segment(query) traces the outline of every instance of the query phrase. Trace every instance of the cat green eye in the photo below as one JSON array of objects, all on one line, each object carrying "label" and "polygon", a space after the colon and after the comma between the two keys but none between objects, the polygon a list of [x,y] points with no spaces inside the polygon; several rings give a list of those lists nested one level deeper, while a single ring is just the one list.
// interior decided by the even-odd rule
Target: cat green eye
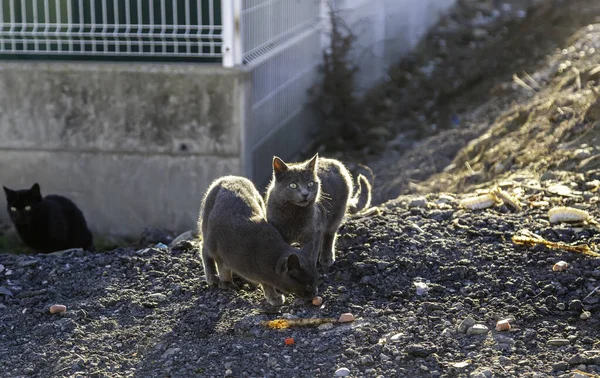
[{"label": "cat green eye", "polygon": [[294,189],[298,188],[298,185],[295,183],[290,183],[289,186],[290,188]]},{"label": "cat green eye", "polygon": [[9,209],[13,212],[16,212],[18,210],[14,207],[12,207]]},{"label": "cat green eye", "polygon": [[309,187],[313,187],[315,183],[316,182],[310,181],[308,184]]},{"label": "cat green eye", "polygon": [[31,207],[29,206],[25,206],[25,210],[28,211],[32,210],[31,209]]}]

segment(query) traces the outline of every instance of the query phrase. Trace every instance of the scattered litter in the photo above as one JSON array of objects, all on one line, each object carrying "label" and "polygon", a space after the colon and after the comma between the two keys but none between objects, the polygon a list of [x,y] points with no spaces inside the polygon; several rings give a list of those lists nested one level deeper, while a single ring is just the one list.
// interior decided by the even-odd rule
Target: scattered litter
[{"label": "scattered litter", "polygon": [[470,365],[472,361],[471,360],[467,360],[465,361],[459,362],[451,364],[452,367],[459,368],[464,368]]},{"label": "scattered litter", "polygon": [[568,263],[564,261],[559,261],[553,265],[552,270],[556,272],[561,272],[567,270],[568,267]]},{"label": "scattered litter", "polygon": [[586,211],[574,208],[568,207],[556,207],[548,210],[549,221],[552,223],[557,223],[561,222],[572,223],[583,222],[589,220],[589,215]]},{"label": "scattered litter", "polygon": [[279,319],[268,321],[262,321],[261,324],[262,325],[272,329],[284,329],[296,326],[314,326],[327,323],[334,323],[338,321],[333,318],[310,318],[308,319]]},{"label": "scattered litter", "polygon": [[553,242],[545,240],[544,238],[527,230],[522,230],[512,237],[513,243],[520,245],[533,245],[542,244],[550,248],[558,249],[562,249],[573,252],[582,253],[589,256],[596,257],[600,257],[600,253],[594,251],[586,244],[570,245],[565,243],[559,242]]},{"label": "scattered litter", "polygon": [[290,337],[289,337],[285,339],[285,345],[294,345],[295,343],[294,338]]},{"label": "scattered litter", "polygon": [[511,326],[508,319],[502,319],[504,320],[499,320],[496,325],[496,331],[507,331],[511,329]]},{"label": "scattered litter", "polygon": [[66,312],[67,309],[65,305],[60,305],[56,304],[51,306],[50,306],[49,310],[50,314],[57,314]]},{"label": "scattered litter", "polygon": [[497,187],[493,190],[492,194],[499,198],[502,202],[514,209],[518,211],[519,211],[523,210],[518,200],[507,192],[503,190],[498,187]]},{"label": "scattered litter", "polygon": [[595,293],[599,288],[600,290],[600,286],[598,286],[590,292],[583,300],[585,300]]},{"label": "scattered litter", "polygon": [[318,296],[315,296],[312,300],[312,304],[315,306],[321,306],[323,302],[323,301],[322,297]]},{"label": "scattered litter", "polygon": [[493,206],[497,203],[498,199],[493,193],[488,193],[480,196],[466,198],[460,201],[460,206],[471,210],[475,210],[488,208]]},{"label": "scattered litter", "polygon": [[427,283],[422,281],[416,281],[412,283],[415,285],[416,289],[416,293],[418,296],[422,296],[427,295],[429,289]]},{"label": "scattered litter", "polygon": [[154,248],[161,249],[167,249],[168,247],[168,246],[162,243],[157,243],[154,247]]},{"label": "scattered litter", "polygon": [[338,320],[339,323],[344,323],[353,322],[355,319],[354,315],[350,313],[344,313],[342,314],[341,314]]}]

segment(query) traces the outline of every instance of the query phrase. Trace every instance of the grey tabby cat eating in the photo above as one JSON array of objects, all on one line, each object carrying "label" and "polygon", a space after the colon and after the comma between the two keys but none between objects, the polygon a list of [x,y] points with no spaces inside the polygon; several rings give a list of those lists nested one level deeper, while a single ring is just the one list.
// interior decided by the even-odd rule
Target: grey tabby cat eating
[{"label": "grey tabby cat eating", "polygon": [[[232,285],[232,272],[249,281],[262,284],[265,297],[270,304],[279,306],[284,303],[285,297],[277,291],[290,292],[306,299],[311,299],[317,294],[318,274],[315,264],[309,260],[307,251],[303,252],[289,245],[272,225],[267,222],[265,206],[262,198],[251,181],[243,177],[225,176],[212,183],[203,199],[198,228],[203,237],[202,255],[204,268],[207,280],[210,285],[218,283],[220,287],[225,288]],[[307,250],[314,249],[313,245],[305,245]]]},{"label": "grey tabby cat eating", "polygon": [[354,196],[352,178],[347,168],[337,159],[319,158],[317,153],[313,158],[304,162],[286,164],[281,158],[273,157],[273,177],[266,194],[267,212],[267,219],[281,234],[287,243],[297,243],[302,246],[311,245],[316,238],[320,241],[315,244],[315,249],[310,252],[312,261],[318,262],[325,267],[329,267],[335,262],[335,243],[338,230],[346,212],[357,212],[370,206],[371,187],[367,179],[362,175],[358,175],[357,180],[358,190]]}]

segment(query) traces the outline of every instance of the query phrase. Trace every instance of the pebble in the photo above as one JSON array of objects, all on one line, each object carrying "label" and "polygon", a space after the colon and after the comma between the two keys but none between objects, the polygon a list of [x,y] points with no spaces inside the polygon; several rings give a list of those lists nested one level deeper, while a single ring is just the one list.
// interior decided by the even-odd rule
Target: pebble
[{"label": "pebble", "polygon": [[0,265],[0,273],[4,271],[5,267],[1,264]]},{"label": "pebble", "polygon": [[409,207],[412,208],[424,208],[427,206],[428,202],[425,197],[415,197],[417,198],[413,198],[409,203]]},{"label": "pebble", "polygon": [[350,375],[350,371],[348,368],[344,367],[340,368],[335,371],[335,376],[338,377],[345,377]]},{"label": "pebble", "polygon": [[568,267],[568,263],[564,261],[559,261],[553,265],[552,270],[556,272],[561,272],[567,270]]},{"label": "pebble", "polygon": [[498,321],[496,325],[496,331],[506,331],[510,330],[511,327],[509,322],[508,319],[504,319],[499,321]]},{"label": "pebble", "polygon": [[580,319],[585,320],[589,319],[591,316],[591,312],[587,311],[584,310],[581,314],[580,317]]},{"label": "pebble", "polygon": [[326,323],[318,326],[317,328],[322,331],[327,330],[329,330],[333,328],[335,326],[331,323]]},{"label": "pebble", "polygon": [[550,339],[547,341],[548,345],[557,346],[563,346],[571,344],[569,343],[571,342],[567,339],[559,338],[552,338],[554,339]]},{"label": "pebble", "polygon": [[478,335],[485,334],[489,331],[488,327],[482,324],[475,324],[468,329],[467,332],[468,335]]},{"label": "pebble", "polygon": [[167,296],[165,294],[159,293],[154,293],[149,295],[148,294],[148,298],[159,302],[163,302],[167,300]]},{"label": "pebble", "polygon": [[475,325],[476,321],[471,317],[467,317],[460,323],[458,327],[458,331],[464,333],[468,331],[468,329],[474,325]]},{"label": "pebble", "polygon": [[586,159],[590,157],[591,156],[591,152],[589,150],[585,149],[578,149],[574,151],[573,156],[575,159],[580,160]]},{"label": "pebble", "polygon": [[227,369],[225,372],[225,377],[233,376],[233,371],[231,369]]},{"label": "pebble", "polygon": [[315,296],[312,300],[312,304],[315,306],[321,306],[323,302],[323,301],[322,297],[318,296]]},{"label": "pebble", "polygon": [[489,378],[493,377],[493,373],[490,369],[486,369],[484,370],[476,371],[471,373],[470,376],[472,378]]},{"label": "pebble", "polygon": [[353,314],[349,313],[345,313],[341,314],[338,320],[338,322],[343,323],[351,322],[355,320],[355,318]]},{"label": "pebble", "polygon": [[56,305],[52,305],[49,309],[50,314],[57,314],[66,312],[67,309],[65,305],[61,305],[55,304]]},{"label": "pebble", "polygon": [[580,300],[576,299],[574,300],[572,300],[569,304],[569,308],[574,311],[579,311],[583,310],[583,304]]}]

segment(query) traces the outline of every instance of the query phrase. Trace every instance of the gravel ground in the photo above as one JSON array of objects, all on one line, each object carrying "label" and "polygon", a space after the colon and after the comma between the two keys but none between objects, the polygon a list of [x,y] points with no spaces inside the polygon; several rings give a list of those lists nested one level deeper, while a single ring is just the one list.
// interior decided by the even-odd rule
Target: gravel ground
[{"label": "gravel ground", "polygon": [[[496,88],[493,103],[481,101],[456,113],[471,120],[468,127],[454,129],[421,143],[407,155],[397,155],[407,143],[397,138],[373,165],[379,202],[407,192],[423,192],[422,196],[404,195],[380,205],[380,215],[350,219],[341,227],[337,260],[329,273],[323,273],[319,290],[324,301],[321,307],[290,297],[277,314],[265,304],[261,291],[238,280],[238,290],[210,289],[205,282],[197,243],[184,241],[168,247],[170,236],[148,233],[139,245],[98,253],[76,251],[47,255],[0,254],[0,377],[330,377],[347,373],[353,377],[580,377],[600,375],[600,258],[549,247],[514,245],[512,238],[524,228],[556,243],[587,244],[596,251],[600,232],[589,224],[549,224],[548,209],[561,204],[588,210],[592,217],[600,220],[600,168],[595,163],[598,119],[591,101],[592,89],[573,90],[575,76],[553,77],[555,71],[568,59],[581,69],[583,81],[590,77],[584,66],[599,63],[590,58],[574,60],[582,40],[590,46],[600,40],[600,32],[585,29],[561,45],[568,51],[554,54],[543,67],[530,73],[541,86],[531,94],[509,81]],[[498,157],[511,148],[506,135],[522,138],[556,129],[570,132],[558,135],[566,153],[545,154],[557,144],[519,144],[514,150],[523,163],[509,165],[491,177],[488,170],[470,173],[476,178],[458,187],[451,175],[465,176],[462,170],[431,178],[459,192],[487,191],[496,183],[519,199],[524,209],[515,213],[505,205],[470,212],[458,206],[463,194],[429,193],[421,182],[458,158],[489,169],[493,156],[470,156],[474,146],[491,146],[477,135],[491,133]],[[526,122],[504,134],[500,126],[515,100],[523,101],[523,109],[539,112],[533,105],[544,94],[566,96],[566,92],[543,91],[557,83],[580,101],[557,105],[566,116],[553,118],[553,122]],[[275,330],[265,328],[260,322],[280,318],[335,318],[348,311],[356,317],[355,322]],[[542,165],[522,159],[528,150],[541,152]],[[510,331],[495,331],[496,321],[509,318]],[[66,305],[65,313],[49,314],[51,304]],[[565,271],[552,271],[558,260],[570,264]],[[464,90],[465,98],[472,99],[475,92]],[[568,3],[579,5],[590,2],[579,0]],[[286,346],[287,337],[295,342]]]},{"label": "gravel ground", "polygon": [[[350,220],[342,227],[337,260],[331,272],[323,275],[320,290],[324,302],[321,308],[291,298],[278,314],[268,314],[260,291],[242,283],[236,292],[207,287],[203,278],[199,250],[186,241],[173,248],[120,249],[105,253],[69,252],[63,255],[3,255],[0,276],[0,376],[113,377],[222,377],[331,377],[339,368],[347,368],[353,376],[530,377],[561,376],[576,369],[600,375],[600,289],[600,258],[545,247],[515,246],[510,238],[524,227],[550,240],[594,244],[600,242],[600,233],[592,228],[548,224],[547,207],[528,207],[516,214],[504,206],[472,212],[460,209],[452,195],[431,195],[424,197],[401,197],[384,205],[380,216]],[[518,177],[502,185],[526,203],[545,200],[555,204],[577,204],[599,218],[597,187],[600,172],[571,176],[572,190],[562,196],[551,194],[558,181]],[[353,323],[273,330],[261,326],[260,321],[282,317],[296,318],[335,317],[349,311],[357,317]],[[513,318],[509,332],[495,332],[496,319]],[[472,322],[486,326],[481,335],[464,333]],[[54,304],[66,304],[67,312],[51,316],[47,309]],[[570,264],[565,272],[552,272],[552,265],[562,259]],[[295,345],[283,345],[287,337],[294,337]],[[418,293],[416,283],[427,288]],[[590,312],[588,319],[582,319],[585,310]]]}]

